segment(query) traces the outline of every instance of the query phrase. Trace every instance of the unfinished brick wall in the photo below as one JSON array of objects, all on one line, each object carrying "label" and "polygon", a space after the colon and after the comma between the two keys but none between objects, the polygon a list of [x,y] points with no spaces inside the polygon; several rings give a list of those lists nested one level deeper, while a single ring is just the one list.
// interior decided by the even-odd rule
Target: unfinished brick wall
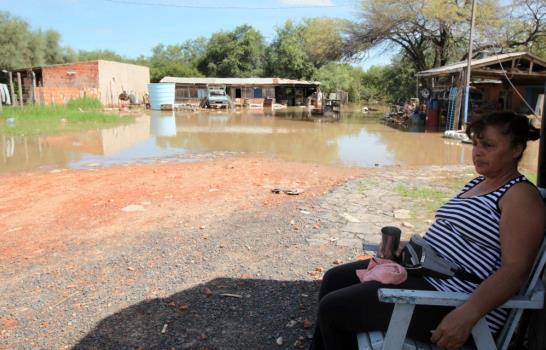
[{"label": "unfinished brick wall", "polygon": [[36,103],[45,105],[54,104],[64,104],[71,99],[81,97],[93,97],[98,99],[100,94],[97,88],[87,88],[65,87],[37,87],[35,91],[36,91]]},{"label": "unfinished brick wall", "polygon": [[80,89],[81,88],[98,88],[98,64],[97,60],[92,62],[86,62],[70,64],[49,66],[42,68],[42,83],[43,87],[67,87]]}]

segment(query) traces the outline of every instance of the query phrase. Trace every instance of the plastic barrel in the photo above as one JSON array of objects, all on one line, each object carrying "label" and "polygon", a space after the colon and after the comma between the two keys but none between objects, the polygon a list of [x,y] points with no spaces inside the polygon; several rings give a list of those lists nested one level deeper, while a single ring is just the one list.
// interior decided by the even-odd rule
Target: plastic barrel
[{"label": "plastic barrel", "polygon": [[150,109],[155,110],[160,110],[162,105],[170,105],[171,109],[172,109],[175,102],[175,83],[148,83],[148,88],[150,103]]}]

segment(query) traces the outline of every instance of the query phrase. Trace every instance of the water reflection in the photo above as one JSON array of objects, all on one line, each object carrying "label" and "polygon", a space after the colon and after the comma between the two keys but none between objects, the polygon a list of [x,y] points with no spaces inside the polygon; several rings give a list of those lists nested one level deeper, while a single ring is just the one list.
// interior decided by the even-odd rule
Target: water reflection
[{"label": "water reflection", "polygon": [[[106,165],[155,160],[159,158],[175,156],[184,158],[188,154],[218,152],[242,152],[246,154],[278,158],[289,160],[360,166],[392,164],[422,165],[435,164],[471,164],[471,146],[442,138],[440,133],[410,130],[399,130],[380,123],[378,119],[357,113],[346,113],[339,120],[319,117],[303,109],[287,110],[258,110],[226,112],[167,112],[153,111],[148,115],[137,118],[133,124],[78,133],[36,137],[22,137],[0,136],[0,173],[24,171],[39,168],[86,167],[93,163]],[[535,142],[530,144],[522,163],[523,168],[535,173],[539,145]]]}]

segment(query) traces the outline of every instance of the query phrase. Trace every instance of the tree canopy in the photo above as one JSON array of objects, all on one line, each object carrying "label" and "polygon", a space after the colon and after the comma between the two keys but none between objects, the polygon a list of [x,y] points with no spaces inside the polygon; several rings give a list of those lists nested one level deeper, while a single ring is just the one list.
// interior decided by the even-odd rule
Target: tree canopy
[{"label": "tree canopy", "polygon": [[190,76],[200,76],[204,75],[196,67],[203,56],[206,49],[207,40],[201,37],[194,40],[190,40],[178,45],[167,45],[159,44],[152,49],[152,56],[149,58],[141,58],[142,63],[150,66],[151,81],[156,82],[165,76],[177,76],[181,77]]},{"label": "tree canopy", "polygon": [[258,31],[251,26],[247,25],[242,25],[229,32],[218,32],[213,34],[209,40],[203,56],[198,65],[201,72],[208,76],[227,77],[241,77],[262,76],[264,71],[265,49],[265,45],[263,37]]},{"label": "tree canopy", "polygon": [[[344,49],[347,56],[359,58],[372,48],[399,49],[410,61],[417,70],[423,70],[444,65],[449,62],[464,59],[467,51],[470,24],[471,0],[386,0],[366,1],[362,0],[358,20],[349,27]],[[476,34],[473,48],[475,52],[489,49],[506,50],[523,48],[527,49],[546,35],[546,6],[543,0],[514,0],[509,6],[498,0],[478,0],[476,19]]]}]

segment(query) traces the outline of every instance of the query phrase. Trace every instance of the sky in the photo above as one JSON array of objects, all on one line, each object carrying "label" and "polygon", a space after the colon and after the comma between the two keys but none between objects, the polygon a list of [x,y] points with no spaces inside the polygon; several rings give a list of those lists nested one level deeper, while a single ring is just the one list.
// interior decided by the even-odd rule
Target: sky
[{"label": "sky", "polygon": [[[79,50],[107,49],[127,57],[134,58],[140,55],[150,56],[153,47],[160,43],[167,45],[180,43],[186,40],[203,36],[207,38],[214,32],[232,30],[239,25],[248,24],[258,29],[269,43],[273,39],[276,26],[281,26],[288,19],[298,22],[307,17],[331,17],[355,19],[359,6],[359,0],[186,0],[0,0],[0,10],[8,12],[27,21],[33,30],[42,29],[53,29],[61,34],[61,44]],[[356,64],[366,69],[371,65],[386,64],[390,62],[391,54],[377,50],[368,54],[366,59]]]}]

